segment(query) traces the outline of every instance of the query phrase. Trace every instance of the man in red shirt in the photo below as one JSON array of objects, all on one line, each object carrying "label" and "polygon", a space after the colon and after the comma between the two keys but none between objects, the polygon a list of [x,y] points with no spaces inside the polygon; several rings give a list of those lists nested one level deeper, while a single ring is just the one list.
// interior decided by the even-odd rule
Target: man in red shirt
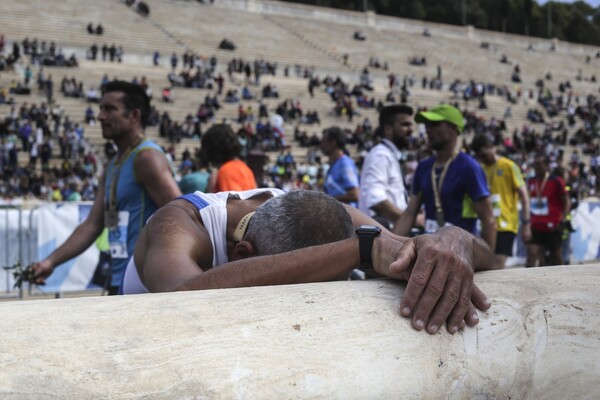
[{"label": "man in red shirt", "polygon": [[539,259],[539,266],[556,265],[563,264],[561,249],[563,224],[570,209],[570,200],[563,179],[549,172],[549,160],[547,156],[537,155],[534,162],[535,177],[529,180],[527,186],[531,201],[531,224],[532,238],[527,247],[527,267],[534,267]]}]

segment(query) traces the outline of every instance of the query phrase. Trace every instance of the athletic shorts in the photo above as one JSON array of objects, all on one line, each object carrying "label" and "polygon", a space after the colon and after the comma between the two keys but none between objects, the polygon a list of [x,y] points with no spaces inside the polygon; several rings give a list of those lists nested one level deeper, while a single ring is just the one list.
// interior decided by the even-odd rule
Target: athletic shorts
[{"label": "athletic shorts", "polygon": [[512,232],[497,232],[495,254],[504,255],[509,257],[513,255],[513,245],[516,234]]},{"label": "athletic shorts", "polygon": [[546,232],[538,231],[532,228],[532,238],[530,243],[541,246],[546,250],[550,251],[554,251],[560,248],[562,244],[562,230]]}]

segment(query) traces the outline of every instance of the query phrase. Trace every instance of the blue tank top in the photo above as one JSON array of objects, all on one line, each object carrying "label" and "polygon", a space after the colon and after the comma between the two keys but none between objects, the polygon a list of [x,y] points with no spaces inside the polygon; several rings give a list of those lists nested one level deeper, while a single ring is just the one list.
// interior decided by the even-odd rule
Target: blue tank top
[{"label": "blue tank top", "polygon": [[109,229],[109,239],[112,261],[111,267],[112,273],[111,286],[120,286],[122,281],[127,264],[134,251],[135,245],[141,231],[149,217],[158,209],[146,190],[141,186],[135,174],[134,167],[135,158],[140,151],[147,149],[154,149],[163,153],[161,147],[152,141],[145,139],[130,152],[120,167],[115,165],[116,157],[109,161],[105,176],[105,213],[111,194],[113,183],[116,179],[116,207],[119,213],[119,220],[117,228]]}]

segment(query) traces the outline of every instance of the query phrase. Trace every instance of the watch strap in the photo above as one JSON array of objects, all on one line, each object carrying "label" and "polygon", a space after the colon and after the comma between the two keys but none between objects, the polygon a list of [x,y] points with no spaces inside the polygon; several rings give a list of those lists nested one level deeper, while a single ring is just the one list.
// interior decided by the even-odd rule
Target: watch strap
[{"label": "watch strap", "polygon": [[360,268],[373,268],[372,261],[372,252],[373,242],[376,236],[371,234],[358,234],[359,240],[360,264]]}]

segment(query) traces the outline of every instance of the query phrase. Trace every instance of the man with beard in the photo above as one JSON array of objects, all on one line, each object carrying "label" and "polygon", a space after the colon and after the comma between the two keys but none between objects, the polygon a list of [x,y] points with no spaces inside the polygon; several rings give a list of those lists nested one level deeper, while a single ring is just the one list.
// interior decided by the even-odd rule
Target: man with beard
[{"label": "man with beard", "polygon": [[463,131],[465,123],[461,112],[454,107],[446,104],[441,104],[429,110],[418,113],[415,118],[416,123],[425,123],[429,146],[437,154],[420,162],[415,173],[410,201],[406,210],[395,226],[394,233],[404,235],[410,232],[421,206],[425,205],[425,233],[432,233],[445,226],[457,226],[473,234],[477,233],[476,225],[477,218],[481,218],[481,236],[491,249],[495,249],[496,229],[491,200],[485,175],[479,163],[469,155],[457,150],[458,135]]},{"label": "man with beard", "polygon": [[408,140],[413,131],[412,108],[405,105],[391,105],[383,108],[379,116],[379,132],[382,141],[371,149],[364,161],[361,172],[361,181],[359,201],[359,209],[376,220],[388,229],[392,228],[394,221],[398,220],[407,206],[408,193],[405,186],[400,164],[401,160],[400,149],[407,148]]},{"label": "man with beard", "polygon": [[114,81],[102,86],[103,95],[100,104],[100,111],[97,118],[101,125],[103,138],[114,141],[118,151],[108,163],[92,208],[86,220],[78,226],[65,242],[43,260],[34,264],[35,283],[43,284],[56,267],[77,256],[92,246],[105,227],[109,229],[109,241],[112,261],[109,294],[117,294],[129,259],[133,254],[134,247],[141,230],[150,216],[159,208],[181,194],[179,189],[170,171],[167,160],[160,146],[145,138],[144,132],[150,111],[150,100],[141,86],[122,81]]}]

